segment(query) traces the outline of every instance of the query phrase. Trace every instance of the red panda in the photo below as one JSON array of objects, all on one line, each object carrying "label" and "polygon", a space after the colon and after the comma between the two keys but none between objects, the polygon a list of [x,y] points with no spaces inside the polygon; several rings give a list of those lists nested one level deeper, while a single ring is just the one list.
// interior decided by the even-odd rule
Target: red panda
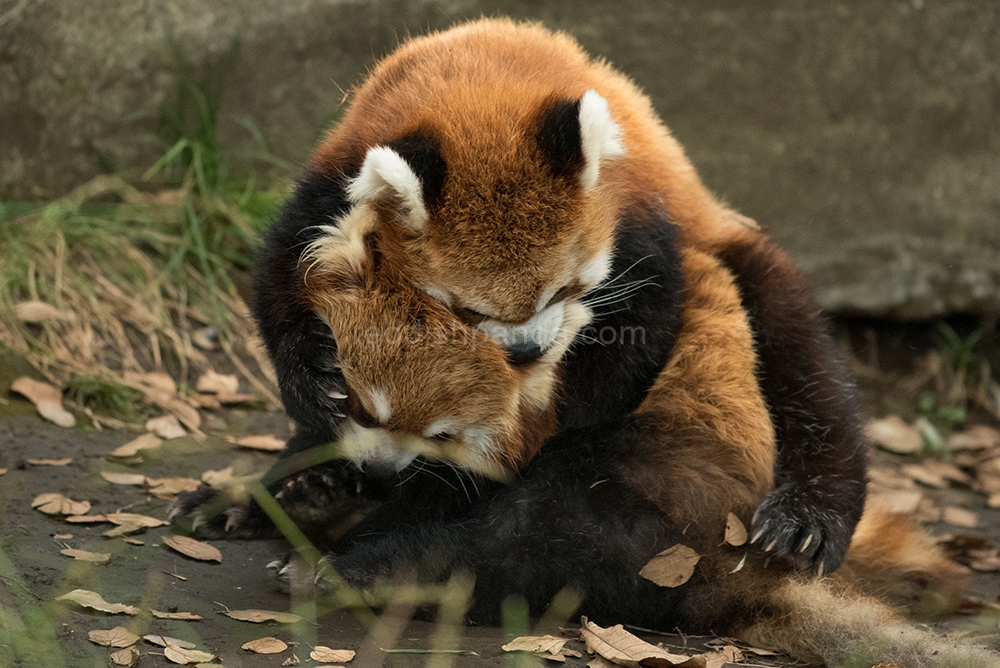
[{"label": "red panda", "polygon": [[298,426],[290,451],[333,440],[353,418],[343,404],[344,379],[336,368],[337,343],[312,309],[304,289],[302,253],[331,224],[361,208],[378,213],[378,227],[395,240],[381,261],[403,271],[415,285],[464,320],[503,342],[513,363],[531,365],[551,347],[571,303],[591,310],[593,332],[642,331],[647,339],[639,346],[617,339],[602,345],[584,345],[585,330],[570,346],[561,369],[558,421],[560,430],[578,429],[620,419],[638,407],[668,358],[679,323],[679,296],[685,288],[679,248],[706,251],[732,270],[750,318],[760,364],[757,373],[777,438],[776,486],[754,516],[753,538],[776,554],[798,553],[814,570],[831,571],[840,563],[864,503],[865,446],[852,390],[803,279],[790,260],[747,219],[725,207],[706,190],[682,150],[635,85],[604,62],[592,60],[568,36],[505,20],[481,20],[405,43],[375,67],[365,83],[353,91],[351,106],[313,155],[306,174],[267,237],[258,262],[253,310],[277,373],[284,405]]},{"label": "red panda", "polygon": [[[638,89],[604,63],[591,61],[568,37],[506,21],[481,21],[407,43],[376,67],[340,123],[317,150],[306,175],[267,238],[256,274],[254,311],[275,366],[287,410],[299,425],[288,454],[334,440],[367,471],[388,466],[404,478],[367,505],[336,491],[345,466],[328,464],[272,486],[285,507],[321,505],[328,517],[337,503],[366,509],[357,528],[314,534],[344,576],[359,585],[395,568],[432,561],[431,570],[473,569],[478,577],[475,615],[489,620],[506,593],[527,592],[536,610],[567,583],[585,590],[593,618],[701,630],[789,628],[766,620],[794,613],[795,578],[784,564],[764,569],[765,554],[750,550],[746,570],[724,579],[738,559],[717,545],[726,511],[753,520],[752,535],[772,555],[800,554],[818,572],[834,570],[844,557],[864,500],[864,447],[853,397],[800,274],[754,225],[715,201]],[[663,591],[636,576],[648,557],[680,537],[708,555],[698,579],[683,591]],[[397,320],[457,327],[476,347],[391,348],[359,339],[357,326],[383,328]],[[413,458],[412,445],[438,450],[472,471],[485,461],[501,461],[518,472],[508,485],[479,476],[477,498],[464,497]],[[643,346],[593,339],[587,328],[644,331]],[[253,534],[246,510],[230,534]],[[177,512],[187,513],[206,497],[181,498]],[[364,488],[380,476],[351,477]]]}]

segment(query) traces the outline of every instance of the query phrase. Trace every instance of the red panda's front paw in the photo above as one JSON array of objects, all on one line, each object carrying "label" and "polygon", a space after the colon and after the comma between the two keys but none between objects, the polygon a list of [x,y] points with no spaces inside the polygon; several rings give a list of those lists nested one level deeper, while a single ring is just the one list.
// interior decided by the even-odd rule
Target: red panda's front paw
[{"label": "red panda's front paw", "polygon": [[844,559],[860,512],[854,513],[849,497],[838,498],[817,494],[817,490],[789,483],[772,491],[759,506],[754,516],[751,529],[751,542],[770,554],[780,557],[791,556],[797,561],[805,562],[809,568],[821,576],[836,570]]}]

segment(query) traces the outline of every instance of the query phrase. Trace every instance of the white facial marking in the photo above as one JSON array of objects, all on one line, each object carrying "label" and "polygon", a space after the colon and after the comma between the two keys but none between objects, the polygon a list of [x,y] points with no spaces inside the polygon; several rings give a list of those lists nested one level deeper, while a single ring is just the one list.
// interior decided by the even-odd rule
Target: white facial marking
[{"label": "white facial marking", "polygon": [[610,251],[606,250],[601,252],[585,264],[579,274],[579,281],[588,289],[595,287],[605,280],[610,273],[611,265],[611,256]]},{"label": "white facial marking", "polygon": [[494,429],[484,426],[470,426],[461,431],[463,441],[467,447],[467,452],[471,463],[476,464],[485,461],[492,450],[494,445]]},{"label": "white facial marking", "polygon": [[489,318],[476,326],[503,347],[510,348],[530,342],[537,343],[543,351],[548,349],[556,339],[562,324],[565,304],[561,302],[545,309],[535,315],[526,323],[518,325],[509,325]]},{"label": "white facial marking", "polygon": [[389,421],[393,413],[393,409],[386,393],[380,389],[372,389],[369,394],[374,408],[375,417],[383,424]]},{"label": "white facial marking", "polygon": [[342,424],[339,445],[343,456],[352,461],[360,467],[366,463],[375,463],[393,466],[398,472],[411,463],[416,456],[413,452],[397,448],[390,433],[383,429],[377,428],[372,429],[363,427],[352,419],[348,418]]},{"label": "white facial marking", "polygon": [[440,288],[432,285],[419,286],[419,288],[434,299],[448,307],[451,307],[452,303],[452,298],[447,292]]},{"label": "white facial marking", "polygon": [[456,418],[443,418],[437,420],[425,429],[423,433],[423,437],[430,438],[447,434],[454,435],[460,430],[461,422]]},{"label": "white facial marking", "polygon": [[606,100],[592,88],[584,94],[580,102],[579,119],[584,160],[584,167],[579,178],[585,192],[589,192],[598,182],[601,160],[623,156],[626,150],[621,140],[621,130],[611,117]]},{"label": "white facial marking", "polygon": [[415,231],[422,231],[426,224],[428,216],[423,200],[422,186],[420,180],[406,161],[396,152],[386,146],[375,146],[368,150],[360,172],[357,177],[348,184],[347,193],[350,200],[355,203],[362,203],[393,195],[399,199],[402,209],[400,213],[405,223]]},{"label": "white facial marking", "polygon": [[556,386],[556,376],[555,371],[560,361],[578,334],[591,321],[592,313],[588,308],[579,302],[573,301],[566,304],[562,324],[552,345],[538,361],[528,369],[528,375],[524,381],[522,397],[541,410],[548,407],[555,398]]}]

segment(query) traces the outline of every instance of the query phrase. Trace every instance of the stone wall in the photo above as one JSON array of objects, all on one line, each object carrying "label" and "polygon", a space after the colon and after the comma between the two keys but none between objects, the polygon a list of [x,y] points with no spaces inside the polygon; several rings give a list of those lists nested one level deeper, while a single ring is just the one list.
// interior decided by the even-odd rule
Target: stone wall
[{"label": "stone wall", "polygon": [[345,90],[361,79],[366,68],[405,36],[487,13],[535,19],[573,33],[591,52],[605,56],[644,86],[712,188],[766,226],[812,276],[823,306],[833,311],[920,319],[956,311],[990,314],[1000,313],[1000,6],[993,0],[899,0],[808,3],[800,0],[591,0],[550,0],[539,10],[537,2],[443,0],[0,0],[0,198],[15,199],[55,197],[104,169],[140,175],[162,149],[150,141],[177,82],[171,43],[178,43],[197,71],[217,60],[240,34],[242,47],[235,68],[228,74],[220,118],[220,141],[237,153],[253,144],[236,117],[251,119],[277,155],[301,165],[322,129],[334,121]]}]

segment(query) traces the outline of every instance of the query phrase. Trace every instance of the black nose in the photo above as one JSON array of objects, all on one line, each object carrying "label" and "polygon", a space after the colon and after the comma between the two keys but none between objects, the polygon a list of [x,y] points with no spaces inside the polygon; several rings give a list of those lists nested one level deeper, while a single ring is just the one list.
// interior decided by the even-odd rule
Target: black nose
[{"label": "black nose", "polygon": [[507,353],[508,361],[513,365],[524,365],[539,359],[543,354],[543,350],[537,342],[530,341],[521,343],[515,344],[507,348]]}]

